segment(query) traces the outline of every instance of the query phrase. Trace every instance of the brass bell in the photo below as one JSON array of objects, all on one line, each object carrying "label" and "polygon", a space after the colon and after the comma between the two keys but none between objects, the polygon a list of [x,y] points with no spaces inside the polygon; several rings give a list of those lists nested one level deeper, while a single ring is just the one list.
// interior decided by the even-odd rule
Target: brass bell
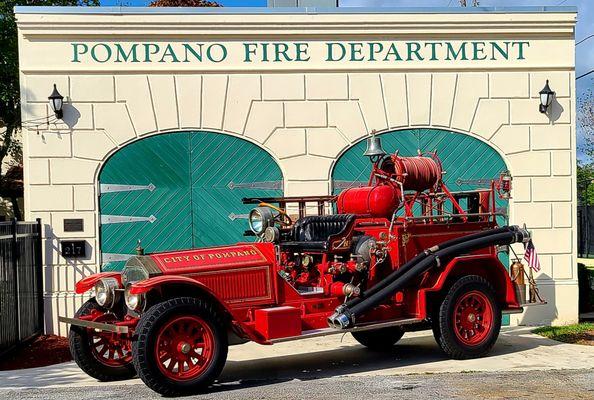
[{"label": "brass bell", "polygon": [[372,136],[367,139],[367,148],[363,155],[369,157],[372,162],[376,161],[387,154],[383,148],[381,142],[381,138],[377,136],[373,132]]}]

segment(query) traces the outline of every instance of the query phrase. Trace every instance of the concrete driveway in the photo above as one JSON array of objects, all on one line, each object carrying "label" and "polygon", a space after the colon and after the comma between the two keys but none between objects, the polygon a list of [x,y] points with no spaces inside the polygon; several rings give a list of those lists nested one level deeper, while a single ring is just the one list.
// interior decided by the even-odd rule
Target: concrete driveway
[{"label": "concrete driveway", "polygon": [[[524,371],[558,369],[588,369],[594,367],[594,347],[565,344],[531,334],[529,328],[511,328],[503,331],[492,353],[486,358],[460,361],[447,359],[440,351],[430,332],[425,331],[407,334],[392,351],[385,353],[372,352],[359,345],[350,335],[338,335],[279,344],[272,346],[263,346],[252,343],[231,347],[227,364],[220,379],[220,383],[233,387],[244,382],[263,380],[306,380],[337,377],[388,376],[433,373]],[[0,372],[0,396],[8,390],[34,388],[50,388],[83,387],[111,385],[132,385],[143,384],[139,379],[106,384],[95,381],[80,371],[74,363],[66,363],[53,366],[25,370]]]}]

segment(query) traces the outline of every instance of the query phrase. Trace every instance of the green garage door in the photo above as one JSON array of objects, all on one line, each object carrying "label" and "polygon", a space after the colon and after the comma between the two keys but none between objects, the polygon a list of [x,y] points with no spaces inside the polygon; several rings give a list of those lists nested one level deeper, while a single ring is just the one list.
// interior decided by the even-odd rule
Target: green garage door
[{"label": "green garage door", "polygon": [[242,197],[273,196],[282,195],[282,175],[279,167],[269,154],[250,142],[228,135],[205,132],[181,132],[154,136],[134,142],[118,151],[107,161],[100,174],[100,230],[103,270],[119,270],[134,251],[139,239],[147,252],[163,251],[232,243],[244,240],[243,233],[247,228],[246,215],[253,206],[241,204]]},{"label": "green garage door", "polygon": [[[382,146],[387,152],[392,153],[398,150],[401,156],[412,156],[418,154],[418,150],[425,152],[437,150],[438,156],[442,162],[445,173],[444,180],[449,189],[454,191],[475,189],[481,187],[488,187],[488,183],[493,178],[497,179],[502,171],[508,170],[504,161],[495,150],[485,143],[468,135],[448,131],[433,129],[409,129],[381,134]],[[345,188],[367,183],[372,168],[368,158],[363,156],[367,142],[363,140],[350,148],[338,159],[333,171],[333,186],[335,195]],[[508,201],[497,198],[495,206],[502,211],[507,211]],[[500,258],[505,266],[509,266],[509,257],[502,252]],[[509,316],[504,316],[503,323],[508,324]],[[499,224],[506,224],[504,219],[500,218]]]}]

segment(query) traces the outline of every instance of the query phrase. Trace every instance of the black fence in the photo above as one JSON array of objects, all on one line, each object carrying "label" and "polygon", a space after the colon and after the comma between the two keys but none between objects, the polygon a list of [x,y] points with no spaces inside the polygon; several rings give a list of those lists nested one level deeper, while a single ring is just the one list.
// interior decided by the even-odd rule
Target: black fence
[{"label": "black fence", "polygon": [[578,227],[577,225],[578,233],[578,257],[594,257],[594,206],[582,206],[578,205],[577,210],[577,217]]},{"label": "black fence", "polygon": [[35,222],[19,222],[15,220],[7,222],[0,222],[0,354],[7,352],[19,344],[43,333],[44,328],[42,275],[41,220],[39,219]]}]

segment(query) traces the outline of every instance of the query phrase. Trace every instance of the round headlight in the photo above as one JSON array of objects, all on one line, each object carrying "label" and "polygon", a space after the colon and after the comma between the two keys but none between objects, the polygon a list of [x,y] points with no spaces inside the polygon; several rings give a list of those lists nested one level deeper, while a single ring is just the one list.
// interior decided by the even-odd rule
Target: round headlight
[{"label": "round headlight", "polygon": [[104,307],[109,308],[113,307],[116,301],[116,291],[119,287],[118,281],[114,278],[103,278],[98,281],[95,286],[95,297],[96,301],[100,306]]},{"label": "round headlight", "polygon": [[144,296],[141,294],[131,294],[130,291],[131,286],[129,285],[126,289],[124,294],[125,302],[128,308],[133,311],[139,311],[143,309],[144,305]]},{"label": "round headlight", "polygon": [[274,224],[274,217],[273,213],[271,209],[266,207],[258,207],[250,211],[249,217],[249,226],[252,231],[258,236],[260,236],[264,233],[266,229]]}]

